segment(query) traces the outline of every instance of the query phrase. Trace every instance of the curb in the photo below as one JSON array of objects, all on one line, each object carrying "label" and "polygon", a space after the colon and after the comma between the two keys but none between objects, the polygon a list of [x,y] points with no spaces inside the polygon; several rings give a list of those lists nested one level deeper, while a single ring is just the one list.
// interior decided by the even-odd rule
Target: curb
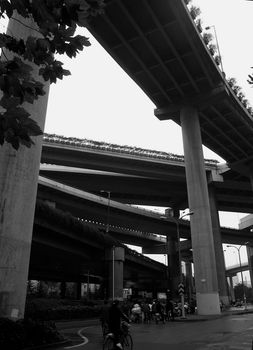
[{"label": "curb", "polygon": [[[197,317],[199,316],[193,316],[193,318],[189,317],[188,319],[187,317],[184,319],[175,319],[174,322],[199,322],[204,321],[213,320],[228,316],[232,315],[236,315],[249,314],[253,313],[253,309],[250,310],[226,311],[225,312],[220,314],[221,315],[211,315],[208,317],[204,317],[204,315],[202,319],[201,315],[198,319]],[[253,348],[251,349],[253,350]]]}]

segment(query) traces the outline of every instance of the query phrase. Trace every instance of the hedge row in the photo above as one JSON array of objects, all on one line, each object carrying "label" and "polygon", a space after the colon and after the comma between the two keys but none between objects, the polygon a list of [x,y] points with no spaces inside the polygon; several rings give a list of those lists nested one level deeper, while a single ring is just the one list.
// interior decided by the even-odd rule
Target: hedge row
[{"label": "hedge row", "polygon": [[87,318],[98,317],[101,311],[101,307],[97,305],[83,305],[79,302],[72,302],[68,300],[52,299],[46,299],[41,298],[28,301],[26,306],[25,317],[30,318],[36,320],[57,320],[68,319]]},{"label": "hedge row", "polygon": [[58,332],[53,322],[35,321],[30,319],[26,320],[19,320],[15,322],[7,318],[0,318],[0,349],[22,350],[31,347],[44,345],[59,342],[64,340],[63,336]]}]

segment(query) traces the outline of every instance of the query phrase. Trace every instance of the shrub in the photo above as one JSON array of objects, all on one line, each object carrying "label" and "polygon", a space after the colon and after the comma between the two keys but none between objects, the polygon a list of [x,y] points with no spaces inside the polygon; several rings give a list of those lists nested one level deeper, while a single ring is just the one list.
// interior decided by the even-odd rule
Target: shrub
[{"label": "shrub", "polygon": [[9,318],[0,318],[0,348],[3,349],[8,349],[17,350],[24,347],[25,343],[25,333],[23,328],[21,324],[8,319]]},{"label": "shrub", "polygon": [[203,39],[206,45],[210,44],[208,43],[211,42],[213,37],[211,33],[206,33],[206,31],[203,35]]},{"label": "shrub", "polygon": [[195,23],[197,28],[200,34],[201,32],[202,34],[203,29],[202,24],[202,22],[200,18],[198,19],[197,19]]},{"label": "shrub", "polygon": [[51,320],[72,319],[83,318],[98,317],[100,311],[100,307],[99,307],[92,302],[84,301],[76,301],[64,299],[57,299],[35,298],[31,300],[28,299],[26,306],[25,317],[30,318],[36,320]]},{"label": "shrub", "polygon": [[54,323],[50,322],[36,321],[29,319],[21,319],[15,322],[7,318],[0,318],[0,348],[3,349],[19,350],[34,346],[56,343],[64,340],[63,336],[58,332],[56,328]]},{"label": "shrub", "polygon": [[193,6],[191,6],[189,11],[192,18],[194,20],[199,16],[201,12],[199,7]]}]

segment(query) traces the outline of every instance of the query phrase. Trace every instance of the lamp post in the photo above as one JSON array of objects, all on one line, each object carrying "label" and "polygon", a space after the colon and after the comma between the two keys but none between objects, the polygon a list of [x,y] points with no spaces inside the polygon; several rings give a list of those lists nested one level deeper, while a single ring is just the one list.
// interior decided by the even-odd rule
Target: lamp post
[{"label": "lamp post", "polygon": [[209,30],[212,28],[213,28],[215,36],[215,38],[217,46],[218,54],[220,58],[221,68],[222,73],[224,73],[223,65],[222,63],[222,59],[220,51],[218,39],[215,26],[214,25],[208,26],[204,29]]},{"label": "lamp post", "polygon": [[[240,251],[241,247],[245,246],[244,245],[240,245],[239,248],[237,246],[231,245],[227,245],[227,247],[231,247],[237,249],[239,260],[240,270],[242,283],[243,293],[243,297],[244,301],[245,309],[247,309],[247,302],[246,298],[244,282],[243,275],[242,267],[241,262],[241,258]],[[246,245],[248,243],[247,241]]]},{"label": "lamp post", "polygon": [[[107,209],[106,222],[106,227],[105,234],[108,234],[109,232],[110,213],[110,207],[111,191],[106,190],[102,190],[99,192],[104,193],[108,194],[107,195],[108,201]],[[115,276],[115,270],[114,272],[115,265],[114,267],[115,261],[115,248],[113,245],[112,252],[112,298],[114,301],[114,292],[115,286],[114,288]],[[106,292],[105,293],[106,295]]]},{"label": "lamp post", "polygon": [[[180,285],[183,285],[183,277],[181,259],[181,255],[180,238],[180,234],[179,221],[172,217],[173,218],[175,223],[176,223],[177,233],[178,251],[178,256],[180,272]],[[182,313],[182,318],[185,318],[184,300],[184,292],[181,292],[180,297],[181,297]],[[192,211],[190,211],[186,213],[181,215],[179,218],[179,220],[183,218],[184,217],[189,216],[194,214],[194,212]]]},{"label": "lamp post", "polygon": [[112,251],[112,298],[114,301],[115,295],[115,246],[113,246]]}]

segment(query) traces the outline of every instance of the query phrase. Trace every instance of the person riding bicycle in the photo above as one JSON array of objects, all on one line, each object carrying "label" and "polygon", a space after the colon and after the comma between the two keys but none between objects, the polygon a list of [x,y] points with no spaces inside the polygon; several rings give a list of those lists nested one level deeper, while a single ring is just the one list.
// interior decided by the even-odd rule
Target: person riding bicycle
[{"label": "person riding bicycle", "polygon": [[104,336],[108,331],[108,326],[109,314],[109,310],[110,306],[108,300],[106,299],[105,298],[104,303],[101,309],[100,320],[103,333]]},{"label": "person riding bicycle", "polygon": [[109,333],[113,333],[114,337],[114,346],[118,349],[122,349],[122,346],[119,340],[122,332],[121,327],[121,321],[123,320],[129,323],[130,323],[130,321],[126,315],[120,310],[119,305],[119,300],[114,300],[112,303],[111,308],[110,306],[108,316],[108,321]]}]

